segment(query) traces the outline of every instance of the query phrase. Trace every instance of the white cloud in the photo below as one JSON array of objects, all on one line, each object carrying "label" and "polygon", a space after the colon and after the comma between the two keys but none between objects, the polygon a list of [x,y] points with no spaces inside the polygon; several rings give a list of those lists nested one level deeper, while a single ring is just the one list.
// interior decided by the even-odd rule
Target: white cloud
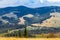
[{"label": "white cloud", "polygon": [[60,2],[60,0],[46,0],[49,2]]},{"label": "white cloud", "polygon": [[[30,7],[30,8],[42,7],[42,6],[50,6],[53,5],[56,6],[57,5],[57,6],[60,6],[60,3],[58,3],[58,2],[60,2],[60,0],[0,0],[0,8],[4,8],[4,7],[14,7],[14,6],[21,6],[22,4],[23,6]],[[54,2],[57,2],[57,4],[53,4]],[[59,5],[58,5],[59,4]]]},{"label": "white cloud", "polygon": [[13,5],[16,1],[12,0],[13,1],[7,0],[1,0],[0,3],[0,7],[5,7]]},{"label": "white cloud", "polygon": [[[2,0],[0,1],[0,8],[4,8],[4,7],[14,7],[14,6],[20,6],[22,5],[27,7],[30,7],[31,8],[41,7],[42,6],[41,4],[45,2],[43,0]],[[44,4],[43,5],[44,5]]]},{"label": "white cloud", "polygon": [[12,6],[19,6],[20,4],[20,6],[26,3],[28,0],[1,0],[0,3],[0,8]]},{"label": "white cloud", "polygon": [[42,0],[39,1],[42,3],[44,3],[44,1]]}]

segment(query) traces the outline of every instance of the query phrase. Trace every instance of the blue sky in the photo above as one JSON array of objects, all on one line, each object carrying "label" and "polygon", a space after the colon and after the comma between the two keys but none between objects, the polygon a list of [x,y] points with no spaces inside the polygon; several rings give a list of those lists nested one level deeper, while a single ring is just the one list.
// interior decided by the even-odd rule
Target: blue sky
[{"label": "blue sky", "polygon": [[0,0],[0,8],[9,7],[20,6],[24,6],[32,8],[35,8],[45,6],[60,6],[60,0]]}]

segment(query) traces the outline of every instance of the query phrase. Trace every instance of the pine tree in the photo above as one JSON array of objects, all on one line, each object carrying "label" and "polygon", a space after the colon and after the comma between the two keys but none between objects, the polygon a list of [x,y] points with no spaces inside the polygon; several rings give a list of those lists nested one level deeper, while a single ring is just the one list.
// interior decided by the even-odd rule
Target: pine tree
[{"label": "pine tree", "polygon": [[25,32],[24,36],[27,37],[28,37],[28,33],[27,28],[26,26],[25,29],[24,34]]},{"label": "pine tree", "polygon": [[24,37],[28,37],[28,32],[27,28],[29,23],[27,22],[29,21],[25,21],[25,26],[26,24],[24,32]]}]

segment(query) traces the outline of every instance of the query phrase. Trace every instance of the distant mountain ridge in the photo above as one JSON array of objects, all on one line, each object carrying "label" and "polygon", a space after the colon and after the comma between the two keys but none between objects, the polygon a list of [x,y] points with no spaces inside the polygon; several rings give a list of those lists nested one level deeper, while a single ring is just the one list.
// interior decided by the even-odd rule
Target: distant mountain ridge
[{"label": "distant mountain ridge", "polygon": [[[30,24],[37,23],[41,23],[45,20],[51,17],[50,13],[56,12],[60,12],[60,7],[56,6],[43,7],[37,8],[28,8],[24,6],[20,6],[16,7],[10,7],[4,8],[0,8],[0,24],[3,24],[1,25],[0,25],[0,29],[3,29],[3,26],[7,31],[7,28],[12,29],[17,29],[26,27],[27,24],[27,22],[30,27],[32,25]],[[25,23],[26,24],[22,25],[21,25],[17,23],[20,22],[20,24],[22,19]],[[5,24],[3,23],[8,22]],[[11,13],[12,13],[12,14],[11,15]],[[30,18],[30,16],[31,16],[31,17]],[[16,21],[16,19],[17,19],[17,20]],[[21,19],[21,20],[20,21],[20,19]]]},{"label": "distant mountain ridge", "polygon": [[4,8],[0,8],[0,15],[3,15],[7,13],[13,12],[19,16],[17,17],[20,17],[27,14],[33,14],[38,13],[42,16],[43,15],[49,15],[50,12],[54,12],[54,8],[56,11],[56,12],[60,12],[59,7],[60,9],[60,7],[56,6],[45,7],[35,8],[28,8],[24,6],[19,6],[17,7],[10,7]]}]

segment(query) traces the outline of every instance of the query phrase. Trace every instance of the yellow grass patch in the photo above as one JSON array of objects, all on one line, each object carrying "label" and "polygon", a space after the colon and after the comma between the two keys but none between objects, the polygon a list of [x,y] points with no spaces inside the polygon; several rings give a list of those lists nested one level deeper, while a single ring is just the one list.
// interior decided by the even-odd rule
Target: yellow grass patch
[{"label": "yellow grass patch", "polygon": [[10,38],[0,37],[0,40],[60,40],[60,38]]}]

